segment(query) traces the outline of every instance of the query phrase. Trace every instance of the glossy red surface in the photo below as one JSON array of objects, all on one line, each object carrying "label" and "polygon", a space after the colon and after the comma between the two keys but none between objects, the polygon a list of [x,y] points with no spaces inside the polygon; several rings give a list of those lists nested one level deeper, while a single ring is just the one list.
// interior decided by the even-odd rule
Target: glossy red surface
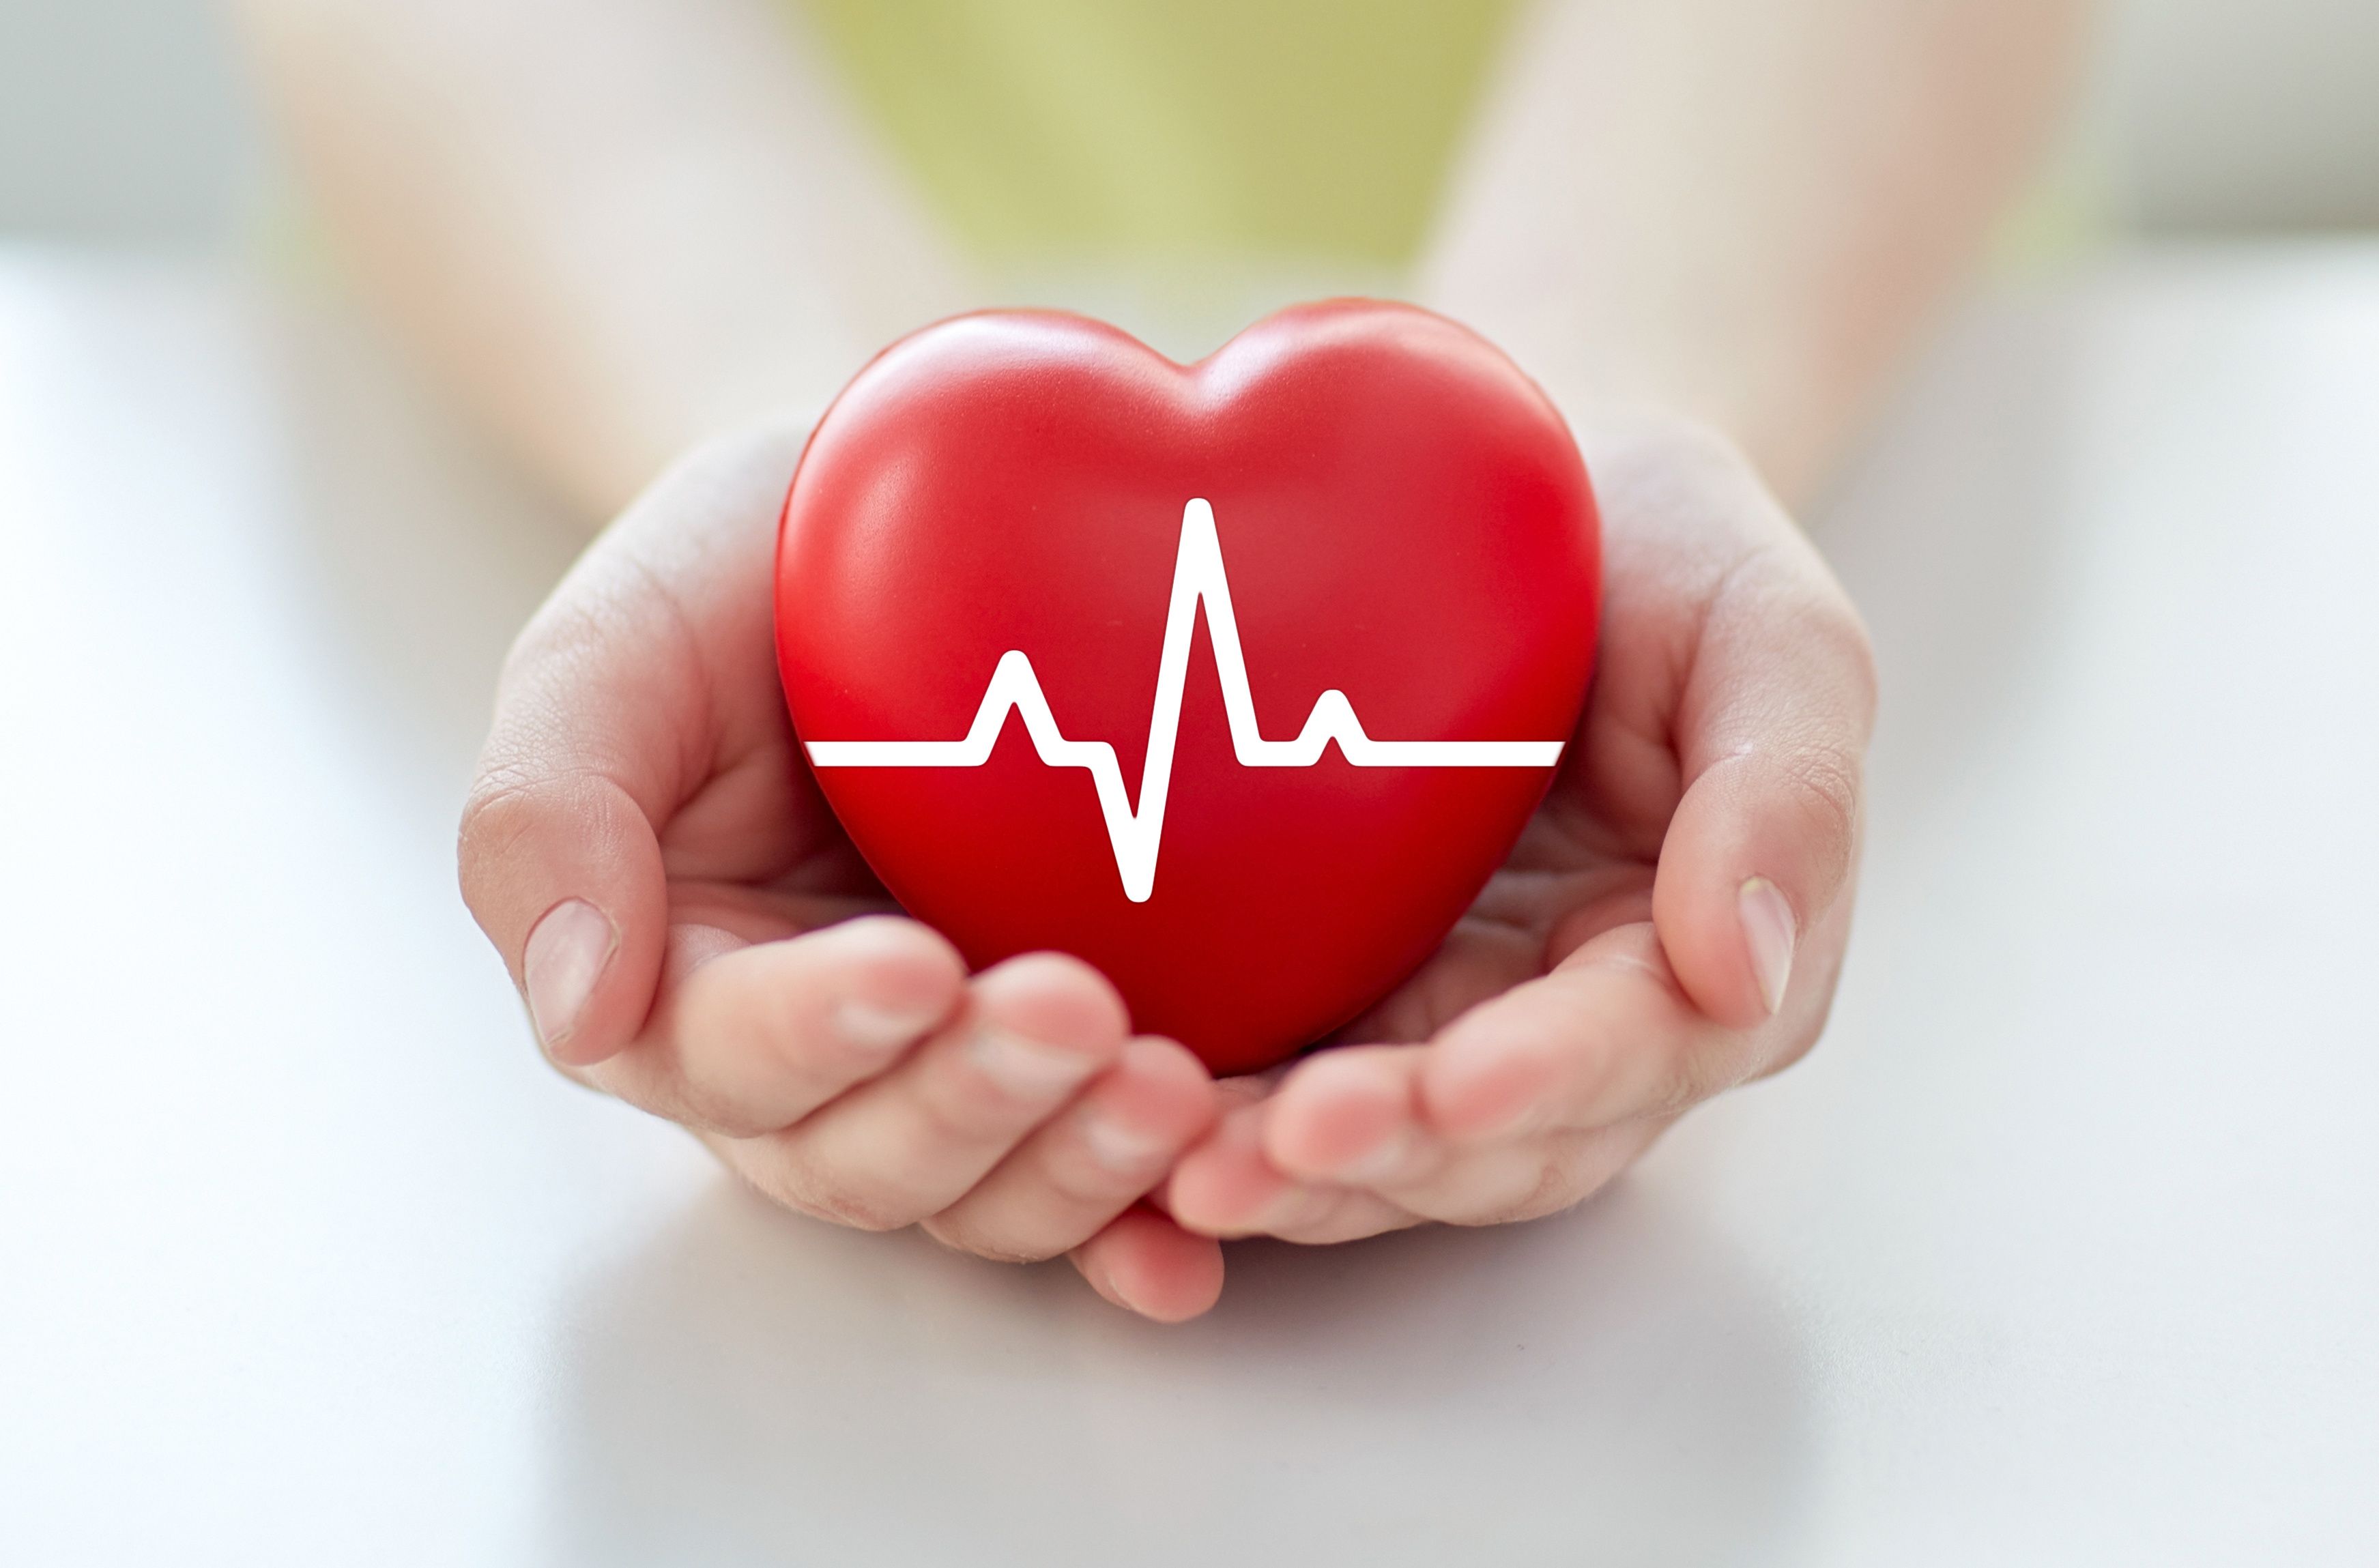
[{"label": "glossy red surface", "polygon": [[[944,322],[898,343],[859,373],[815,430],[786,505],[776,583],[779,669],[803,741],[955,741],[966,735],[1003,654],[1026,653],[1066,739],[1111,742],[1137,802],[1186,502],[1211,502],[1262,736],[1293,739],[1323,692],[1341,690],[1374,741],[1552,741],[1573,734],[1590,675],[1600,597],[1597,516],[1582,461],[1552,404],[1501,353],[1461,327],[1414,308],[1351,301],[1300,308],[1262,320],[1208,358],[1185,368],[1104,324],[1046,312],[983,314]],[[1081,955],[1119,985],[1140,1030],[1178,1037],[1219,1072],[1260,1068],[1346,1022],[1431,952],[1505,856],[1551,779],[1551,767],[1352,766],[1334,746],[1311,766],[1245,767],[1235,757],[1207,620],[1199,617],[1151,897],[1129,900],[1088,770],[1045,765],[1015,713],[983,766],[825,766],[816,772],[828,802],[892,894],[981,964],[1043,947]]]}]

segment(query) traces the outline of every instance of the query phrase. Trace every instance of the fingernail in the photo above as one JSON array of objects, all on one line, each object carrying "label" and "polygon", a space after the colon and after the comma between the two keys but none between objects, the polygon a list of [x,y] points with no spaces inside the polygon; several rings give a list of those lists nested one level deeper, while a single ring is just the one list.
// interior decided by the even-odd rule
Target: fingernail
[{"label": "fingernail", "polygon": [[851,1044],[873,1055],[915,1041],[940,1019],[938,1011],[892,1008],[856,999],[844,1002],[835,1012],[831,1023],[839,1034]]},{"label": "fingernail", "polygon": [[1764,877],[1755,876],[1742,884],[1738,898],[1739,916],[1757,984],[1768,1012],[1772,1016],[1780,1007],[1789,982],[1797,935],[1794,913],[1780,888]]},{"label": "fingernail", "polygon": [[1084,1270],[1086,1279],[1093,1290],[1112,1304],[1141,1316],[1149,1316],[1146,1310],[1123,1289],[1113,1269],[1101,1262],[1094,1262]]},{"label": "fingernail", "polygon": [[1083,1115],[1080,1133],[1087,1149],[1099,1164],[1119,1174],[1135,1174],[1148,1170],[1166,1153],[1166,1142],[1128,1127],[1098,1110],[1089,1110]]},{"label": "fingernail", "polygon": [[523,958],[524,987],[534,1027],[544,1045],[551,1047],[568,1039],[577,1027],[586,1004],[617,947],[618,932],[606,914],[586,900],[571,899],[557,905],[540,919],[528,936]]},{"label": "fingernail", "polygon": [[1001,1029],[978,1030],[969,1044],[970,1054],[984,1075],[1009,1093],[1024,1098],[1046,1098],[1070,1088],[1087,1078],[1097,1063],[1079,1053],[1047,1046]]},{"label": "fingernail", "polygon": [[1086,1282],[1094,1292],[1111,1304],[1135,1312],[1139,1310],[1116,1285],[1112,1270],[1103,1263],[1078,1252],[1079,1266]]}]

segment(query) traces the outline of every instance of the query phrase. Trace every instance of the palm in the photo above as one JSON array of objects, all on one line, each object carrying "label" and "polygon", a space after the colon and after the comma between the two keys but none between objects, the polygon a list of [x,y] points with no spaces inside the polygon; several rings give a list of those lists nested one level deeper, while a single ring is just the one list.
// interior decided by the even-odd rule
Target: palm
[{"label": "palm", "polygon": [[[1798,1055],[1820,1025],[1846,932],[1870,678],[1858,622],[1814,553],[1733,456],[1709,440],[1636,431],[1588,443],[1605,525],[1603,637],[1587,711],[1548,795],[1510,855],[1432,959],[1319,1052],[1275,1078],[1237,1081],[1216,1122],[1211,1084],[1179,1046],[1129,1040],[1113,987],[1073,960],[1019,959],[969,979],[947,943],[910,923],[850,921],[893,904],[833,817],[801,756],[774,673],[772,520],[793,444],[783,431],[696,458],[627,516],[562,587],[516,650],[463,838],[465,891],[539,1010],[533,931],[569,897],[611,919],[615,944],[592,974],[547,1047],[566,1070],[699,1129],[752,1182],[793,1206],[869,1225],[919,1222],[947,1241],[1000,1257],[1069,1249],[1102,1293],[1161,1317],[1194,1313],[1219,1289],[1220,1258],[1198,1233],[1334,1240],[1434,1218],[1480,1224],[1562,1207],[1610,1177],[1695,1099]],[[932,1010],[894,1055],[853,1056],[839,1000],[884,979],[888,944],[905,953],[903,994]],[[1045,1040],[1069,1066],[1069,1089],[1000,1091],[983,1080],[976,1046],[988,1036]],[[1099,1117],[1136,1124],[1122,1168],[1097,1167],[1081,1129]],[[1768,899],[1769,953],[1757,951],[1752,895]],[[1159,1182],[1170,1219],[1129,1206]]]},{"label": "palm", "polygon": [[1177,1166],[1165,1200],[1190,1229],[1328,1242],[1431,1219],[1477,1224],[1539,1214],[1576,1200],[1632,1161],[1674,1116],[1709,1093],[1797,1058],[1821,1026],[1847,931],[1850,899],[1839,897],[1856,856],[1858,770],[1872,689],[1862,632],[1821,562],[1733,456],[1709,440],[1667,429],[1594,433],[1588,453],[1603,514],[1606,573],[1598,669],[1582,721],[1545,801],[1464,919],[1413,976],[1285,1074],[1234,1081],[1225,1124]]},{"label": "palm", "polygon": [[[1332,1036],[1332,1043],[1423,1042],[1475,1006],[1548,972],[1561,958],[1606,929],[1648,918],[1660,850],[1679,797],[1680,766],[1672,742],[1679,680],[1668,650],[1686,651],[1702,607],[1658,584],[1612,583],[1601,641],[1605,651],[1578,728],[1551,788],[1509,855],[1435,954],[1396,988]],[[1614,569],[1624,571],[1630,556],[1615,551]]]}]

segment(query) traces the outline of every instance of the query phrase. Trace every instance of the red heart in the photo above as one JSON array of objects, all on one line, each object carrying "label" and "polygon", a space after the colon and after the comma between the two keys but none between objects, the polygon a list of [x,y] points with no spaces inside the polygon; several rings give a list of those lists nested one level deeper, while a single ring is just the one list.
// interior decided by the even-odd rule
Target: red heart
[{"label": "red heart", "polygon": [[[1600,573],[1596,511],[1580,458],[1555,408],[1507,358],[1464,328],[1414,308],[1349,300],[1284,311],[1186,368],[1102,323],[1054,313],[994,313],[951,320],[899,342],[859,373],[814,431],[786,503],[776,584],[778,656],[793,722],[832,809],[892,895],[980,965],[1035,948],[1079,954],[1119,986],[1138,1028],[1179,1038],[1219,1073],[1265,1067],[1351,1018],[1428,957],[1505,857],[1553,775],[1543,760],[1575,731],[1593,660]],[[1233,725],[1226,706],[1241,666],[1252,713]],[[1156,698],[1166,669],[1182,697],[1176,725]],[[1143,766],[1176,733],[1169,771]]]}]

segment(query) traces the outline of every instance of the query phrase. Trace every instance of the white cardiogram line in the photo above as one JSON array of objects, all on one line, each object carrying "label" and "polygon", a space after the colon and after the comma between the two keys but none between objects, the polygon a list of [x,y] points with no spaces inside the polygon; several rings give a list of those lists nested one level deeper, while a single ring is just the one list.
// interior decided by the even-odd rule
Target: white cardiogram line
[{"label": "white cardiogram line", "polygon": [[1564,742],[1381,741],[1369,737],[1345,694],[1334,688],[1321,694],[1296,740],[1268,742],[1260,732],[1212,510],[1205,499],[1192,499],[1185,509],[1136,813],[1130,806],[1115,749],[1108,742],[1068,741],[1058,728],[1027,654],[1011,649],[999,659],[967,735],[958,741],[852,741],[807,742],[807,756],[815,767],[976,767],[989,761],[1011,707],[1020,714],[1045,766],[1080,767],[1091,773],[1126,895],[1134,903],[1151,898],[1197,610],[1203,602],[1237,762],[1249,768],[1313,766],[1334,741],[1347,763],[1357,767],[1542,767],[1558,762]]}]

